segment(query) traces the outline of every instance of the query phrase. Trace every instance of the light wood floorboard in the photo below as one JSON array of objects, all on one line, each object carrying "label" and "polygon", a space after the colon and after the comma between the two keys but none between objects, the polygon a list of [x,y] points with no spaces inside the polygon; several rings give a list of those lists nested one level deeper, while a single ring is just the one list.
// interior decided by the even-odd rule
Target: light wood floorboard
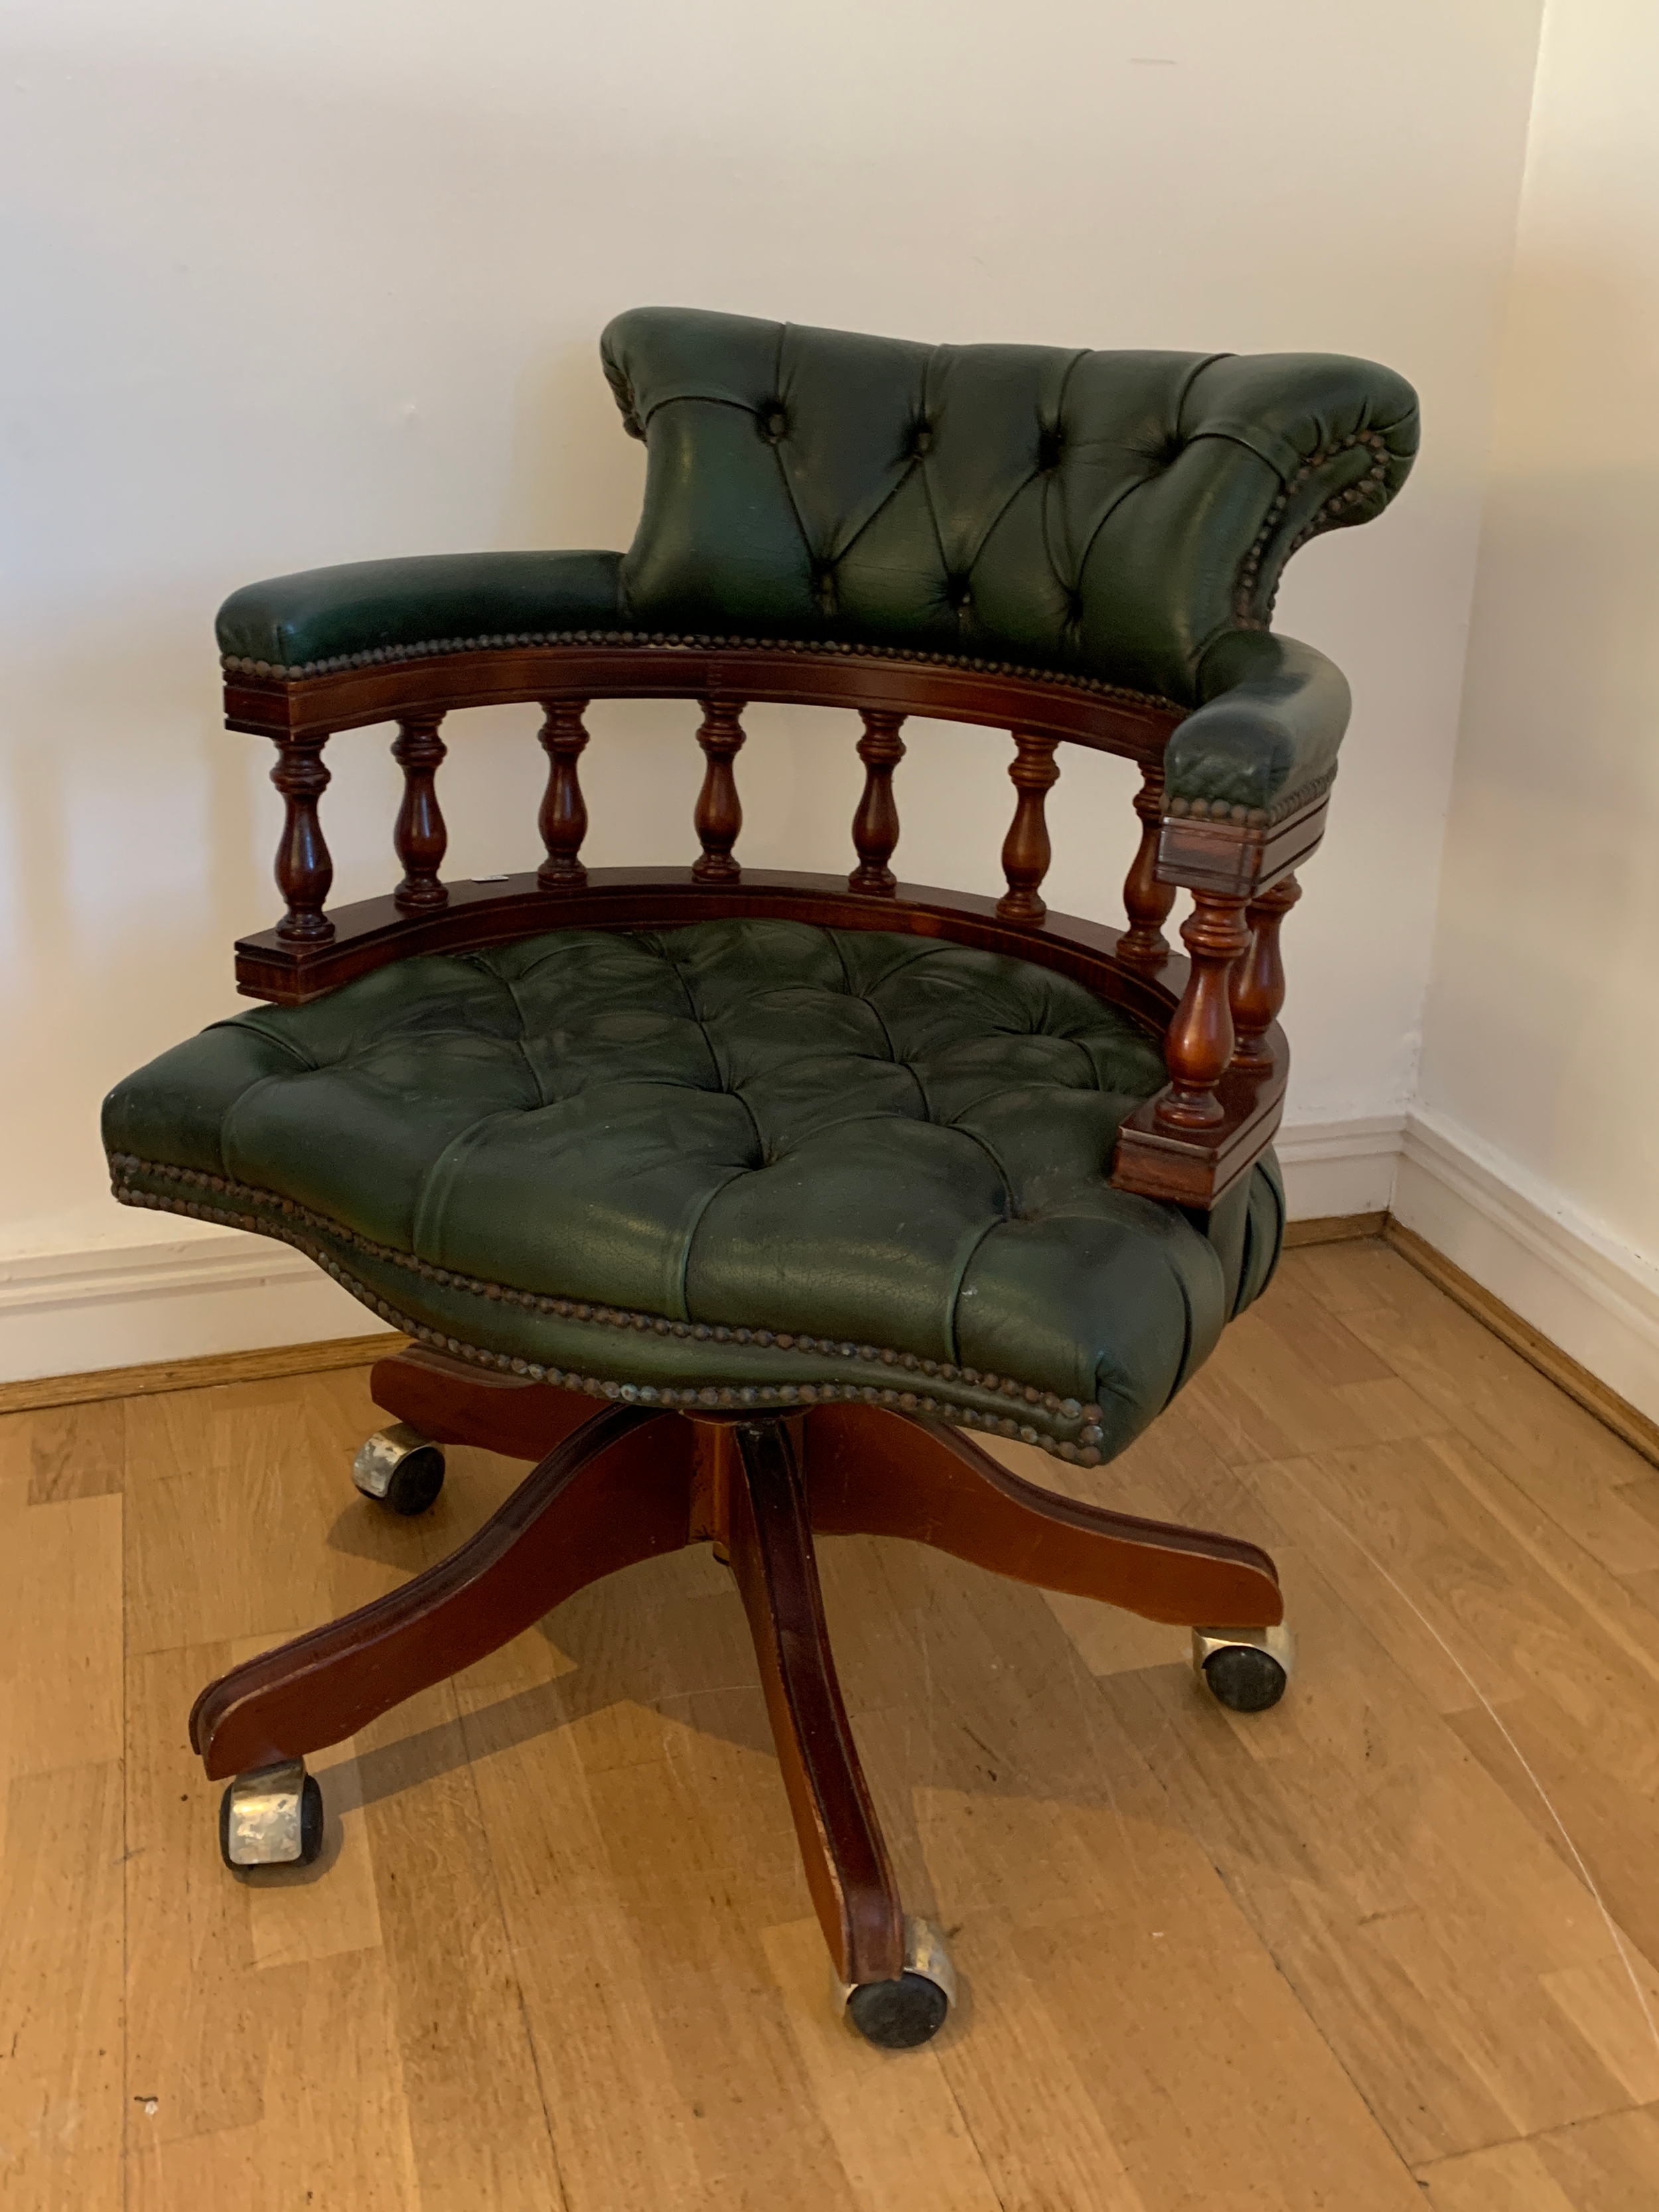
[{"label": "light wood floorboard", "polygon": [[1046,1485],[1263,1541],[1279,1559],[1303,1656],[1291,1695],[1271,1714],[1230,1717],[1192,1682],[1181,1633],[1013,1584],[911,1546],[850,1538],[823,1546],[826,1599],[848,1699],[908,1901],[947,1927],[964,1986],[945,2033],[917,2054],[872,2052],[835,2019],[736,1592],[706,1551],[647,1564],[580,1595],[503,1651],[319,1759],[330,1838],[318,1868],[240,1882],[218,1863],[216,1798],[184,1743],[190,1700],[226,1664],[386,1590],[456,1546],[522,1475],[517,1464],[460,1450],[433,1514],[398,1523],[356,1498],[346,1459],[376,1420],[362,1367],[0,1415],[0,2212],[185,2212],[220,2203],[270,2212],[678,2212],[682,2206],[837,2212],[1650,2212],[1659,2182],[1659,1473],[1381,1243],[1304,1247],[1165,1418],[1114,1467],[1086,1474],[1006,1445],[1008,1462]]}]

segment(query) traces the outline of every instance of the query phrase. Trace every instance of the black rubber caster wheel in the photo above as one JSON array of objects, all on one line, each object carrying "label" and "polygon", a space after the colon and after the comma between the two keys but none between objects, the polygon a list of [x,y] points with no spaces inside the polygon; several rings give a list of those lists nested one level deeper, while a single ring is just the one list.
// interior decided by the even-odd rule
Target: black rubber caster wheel
[{"label": "black rubber caster wheel", "polygon": [[262,1863],[278,1865],[312,1864],[320,1856],[325,1838],[324,1807],[320,1788],[315,1778],[307,1774],[301,1787],[299,1812],[300,1848],[297,1859],[290,1857],[264,1861],[232,1858],[232,1837],[233,1800],[239,1783],[228,1784],[222,1796],[219,1814],[219,1838],[222,1863],[234,1873],[246,1873]]},{"label": "black rubber caster wheel", "polygon": [[1208,1688],[1219,1703],[1234,1711],[1246,1713],[1262,1711],[1276,1705],[1284,1696],[1289,1679],[1285,1669],[1271,1654],[1251,1645],[1231,1645],[1212,1653],[1204,1664],[1203,1672]]},{"label": "black rubber caster wheel", "polygon": [[854,1987],[847,2001],[847,2014],[866,2041],[881,2048],[896,2050],[915,2048],[930,2040],[941,2028],[950,2010],[947,1993],[935,1982],[918,1972],[905,1971],[898,1979],[869,1983]]},{"label": "black rubber caster wheel", "polygon": [[393,1512],[404,1517],[412,1517],[425,1512],[434,1504],[442,1489],[446,1473],[445,1455],[439,1445],[428,1443],[408,1454],[400,1461],[392,1474],[382,1502]]},{"label": "black rubber caster wheel", "polygon": [[361,1492],[399,1516],[412,1517],[428,1510],[441,1492],[447,1465],[443,1448],[406,1424],[396,1424],[368,1437],[352,1462],[352,1479]]}]

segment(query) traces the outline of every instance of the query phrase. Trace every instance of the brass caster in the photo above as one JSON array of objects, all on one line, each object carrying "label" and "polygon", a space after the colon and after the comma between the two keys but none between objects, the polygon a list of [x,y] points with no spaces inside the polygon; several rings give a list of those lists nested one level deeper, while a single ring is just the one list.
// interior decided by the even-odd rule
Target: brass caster
[{"label": "brass caster", "polygon": [[878,2047],[897,2050],[917,2047],[931,2039],[943,2025],[957,1993],[955,1971],[942,1936],[932,1924],[915,1916],[905,1915],[904,1968],[897,1979],[840,1986],[842,2007],[849,2021],[866,2039]]},{"label": "brass caster", "polygon": [[1295,1668],[1295,1634],[1286,1625],[1261,1628],[1194,1628],[1193,1632],[1193,1662],[1195,1673],[1220,1704],[1240,1713],[1264,1711],[1281,1700]]},{"label": "brass caster", "polygon": [[225,1864],[234,1869],[313,1863],[321,1852],[324,1837],[324,1812],[318,1781],[307,1773],[303,1759],[294,1759],[240,1775],[224,1790],[220,1806],[220,1844]]},{"label": "brass caster", "polygon": [[406,1424],[398,1423],[371,1436],[357,1452],[352,1466],[353,1480],[362,1493],[383,1504],[400,1516],[413,1516],[427,1510],[439,1497],[446,1476],[443,1449]]}]

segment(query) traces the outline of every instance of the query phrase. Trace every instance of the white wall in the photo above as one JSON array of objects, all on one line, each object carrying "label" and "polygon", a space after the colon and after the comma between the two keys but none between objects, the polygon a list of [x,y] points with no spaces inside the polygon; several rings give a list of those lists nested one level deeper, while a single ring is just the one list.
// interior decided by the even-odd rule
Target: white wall
[{"label": "white wall", "polygon": [[[1404,1212],[1571,1352],[1659,1418],[1659,11],[1651,0],[1552,0],[1546,18],[1512,289],[1509,302],[1422,1074],[1424,1117],[1431,1135],[1461,1147],[1520,1201],[1530,1240],[1403,1180]],[[1539,1240],[1572,1251],[1609,1285],[1604,1298],[1579,1294],[1545,1262]]]},{"label": "white wall", "polygon": [[[1538,0],[1399,0],[1388,16],[1316,0],[842,0],[831,10],[746,0],[11,0],[0,103],[7,198],[3,666],[0,677],[0,1029],[11,1049],[0,1133],[0,1376],[79,1367],[367,1325],[320,1281],[313,1305],[222,1281],[136,1304],[108,1291],[132,1246],[179,1238],[179,1224],[115,1208],[104,1188],[95,1113],[108,1083],[197,1025],[231,1010],[229,940],[274,916],[268,864],[277,818],[261,744],[218,729],[212,611],[237,583],[319,562],[452,547],[627,542],[641,468],[598,372],[596,334],[620,307],[666,300],[939,338],[1358,351],[1399,367],[1422,391],[1428,442],[1408,493],[1382,523],[1312,546],[1292,568],[1279,618],[1345,664],[1359,702],[1328,840],[1290,933],[1297,1122],[1399,1116],[1411,1094],[1479,515],[1480,472],[1534,64]],[[748,859],[841,866],[857,781],[849,732],[757,713],[743,763]],[[682,858],[699,763],[685,712],[600,709],[589,774],[595,860]],[[920,732],[901,782],[908,873],[991,888],[1008,803],[995,737]],[[452,737],[444,792],[457,873],[521,864],[535,852],[533,714],[507,713]],[[1079,758],[1061,788],[1053,903],[1113,919],[1133,829],[1121,764]],[[327,816],[343,897],[386,887],[392,787],[380,732],[337,740]]]}]

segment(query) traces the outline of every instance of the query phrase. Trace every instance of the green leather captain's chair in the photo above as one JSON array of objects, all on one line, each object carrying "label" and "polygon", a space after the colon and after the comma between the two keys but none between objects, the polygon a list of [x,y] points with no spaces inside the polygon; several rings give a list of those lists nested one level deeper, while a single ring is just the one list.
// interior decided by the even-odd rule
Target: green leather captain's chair
[{"label": "green leather captain's chair", "polygon": [[[938,1934],[903,1911],[836,1685],[817,1587],[815,1533],[906,1534],[1023,1578],[1192,1626],[1200,1682],[1239,1711],[1273,1704],[1291,1663],[1273,1564],[1250,1544],[1077,1504],[1009,1472],[974,1431],[1098,1468],[1155,1418],[1273,1273],[1284,1211],[1271,1151],[1286,1079],[1277,930],[1322,827],[1349,700],[1338,670],[1268,625],[1284,562],[1312,535],[1376,517],[1406,479],[1418,438],[1413,393],[1389,371],[1350,358],[932,346],[684,310],[646,309],[612,323],[602,351],[626,429],[648,447],[645,511],[630,550],[495,553],[368,562],[287,576],[238,591],[219,614],[228,726],[271,738],[287,814],[276,866],[284,916],[236,948],[239,988],[264,1004],[171,1050],[116,1088],[103,1121],[117,1197],[292,1243],[411,1340],[374,1370],[374,1398],[395,1419],[358,1455],[358,1487],[400,1512],[430,1504],[456,1440],[537,1462],[520,1489],[459,1553],[387,1598],[233,1670],[198,1699],[191,1738],[225,1791],[221,1847],[234,1868],[314,1856],[323,1810],[303,1758],[496,1646],[597,1576],[698,1540],[729,1561],[747,1612],[810,1889],[858,2028],[878,2043],[919,2043],[945,2018],[952,1975]],[[852,712],[866,774],[847,877],[743,871],[735,767],[747,702],[804,702]],[[629,695],[696,699],[706,766],[689,866],[587,872],[579,768],[589,701]],[[1010,731],[1014,797],[999,901],[895,882],[901,725],[915,714]],[[535,872],[447,883],[435,783],[447,714],[503,701],[539,702],[550,771]],[[1044,911],[1045,802],[1062,742],[1123,754],[1139,765],[1141,836],[1121,931]],[[334,909],[319,811],[331,736],[390,721],[405,781],[391,896]],[[1179,885],[1193,894],[1177,958],[1162,933]]]}]

